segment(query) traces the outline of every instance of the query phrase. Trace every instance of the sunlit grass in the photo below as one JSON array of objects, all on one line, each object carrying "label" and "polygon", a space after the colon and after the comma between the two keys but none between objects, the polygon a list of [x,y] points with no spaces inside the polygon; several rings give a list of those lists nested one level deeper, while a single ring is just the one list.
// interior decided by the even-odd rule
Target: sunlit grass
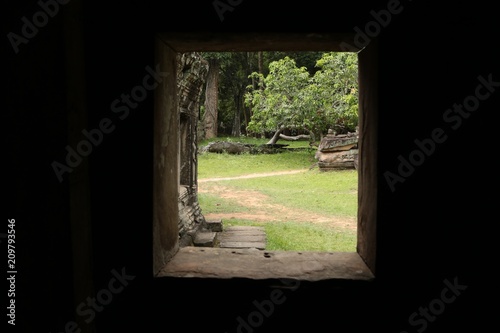
[{"label": "sunlit grass", "polygon": [[302,173],[269,177],[230,180],[220,182],[221,185],[233,187],[236,189],[242,189],[259,191],[269,197],[269,203],[278,204],[317,213],[321,213],[326,215],[345,216],[355,218],[357,214],[357,185],[358,175],[356,170],[342,170],[323,172],[316,170],[310,170]]},{"label": "sunlit grass", "polygon": [[314,157],[315,151],[311,150],[305,150],[303,151],[286,151],[281,153],[271,154],[251,154],[247,153],[238,155],[225,153],[218,154],[216,153],[203,153],[198,155],[199,166],[198,169],[198,175],[199,179],[217,177],[230,177],[254,173],[260,173],[280,171],[300,169],[308,169],[316,163]]},{"label": "sunlit grass", "polygon": [[234,219],[229,219],[224,222],[224,227],[235,226],[259,226],[264,227],[267,239],[266,250],[293,251],[310,251],[333,252],[356,252],[356,231],[339,230],[328,227],[310,223],[288,222],[254,222],[246,220]]},{"label": "sunlit grass", "polygon": [[[223,220],[224,226],[237,225],[255,225],[264,226],[267,234],[267,250],[304,251],[328,251],[335,252],[356,251],[356,230],[338,229],[327,225],[310,223],[307,219],[307,214],[311,213],[329,216],[355,219],[357,215],[357,198],[358,174],[356,170],[340,170],[320,172],[315,164],[315,149],[305,149],[272,154],[242,154],[238,155],[209,153],[199,154],[198,179],[207,178],[233,177],[250,174],[295,170],[303,170],[296,174],[228,180],[199,184],[206,190],[213,186],[223,186],[226,191],[256,191],[266,196],[266,205],[259,207],[259,212],[273,214],[273,204],[304,212],[304,221],[271,221],[261,222],[245,220],[238,217],[238,213],[252,213],[252,209],[236,199],[226,199],[213,194],[200,192],[198,195],[203,214],[224,214],[230,217],[232,212],[235,216]],[[244,141],[254,143],[256,139]],[[260,139],[265,143],[268,139]]]}]

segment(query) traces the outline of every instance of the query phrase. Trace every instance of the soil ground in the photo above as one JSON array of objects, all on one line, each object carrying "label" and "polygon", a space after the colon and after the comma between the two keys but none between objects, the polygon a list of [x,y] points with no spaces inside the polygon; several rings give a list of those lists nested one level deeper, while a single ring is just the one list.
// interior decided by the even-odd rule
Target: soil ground
[{"label": "soil ground", "polygon": [[248,208],[249,212],[214,213],[203,214],[206,219],[219,219],[226,220],[231,218],[249,220],[257,222],[285,221],[321,223],[328,226],[352,230],[356,230],[357,222],[355,218],[339,217],[320,214],[277,204],[271,204],[270,198],[264,194],[258,191],[248,190],[236,190],[230,187],[221,185],[217,183],[218,181],[236,179],[262,177],[269,177],[303,172],[306,170],[293,170],[289,171],[284,171],[268,173],[250,174],[236,177],[218,178],[207,178],[198,180],[198,189],[199,193],[205,193],[236,201],[242,206]]}]

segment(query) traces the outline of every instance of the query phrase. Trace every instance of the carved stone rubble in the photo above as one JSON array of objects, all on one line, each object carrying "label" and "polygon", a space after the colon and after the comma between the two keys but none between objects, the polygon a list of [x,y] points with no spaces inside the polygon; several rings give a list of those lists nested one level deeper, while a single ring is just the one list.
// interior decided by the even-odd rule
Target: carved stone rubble
[{"label": "carved stone rubble", "polygon": [[340,169],[346,169],[357,168],[358,160],[358,131],[340,135],[336,135],[333,131],[329,130],[328,134],[322,139],[316,152],[315,157],[318,161],[318,166],[321,171],[326,171]]},{"label": "carved stone rubble", "polygon": [[178,54],[178,62],[177,71],[179,114],[180,124],[180,178],[178,203],[179,211],[179,220],[178,225],[180,241],[180,245],[191,245],[194,237],[200,226],[205,222],[199,204],[197,194],[197,147],[198,119],[201,96],[208,71],[208,63],[196,52]]}]

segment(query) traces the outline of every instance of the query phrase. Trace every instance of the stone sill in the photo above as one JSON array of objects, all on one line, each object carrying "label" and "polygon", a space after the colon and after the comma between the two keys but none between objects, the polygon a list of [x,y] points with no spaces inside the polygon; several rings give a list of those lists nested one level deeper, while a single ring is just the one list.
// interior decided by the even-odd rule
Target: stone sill
[{"label": "stone sill", "polygon": [[155,277],[200,278],[207,278],[228,279],[232,278],[265,279],[294,279],[302,281],[343,280],[351,280],[369,281],[374,279],[374,275],[356,252],[320,252],[270,251],[251,249],[241,249],[198,247],[182,247],[176,254]]}]

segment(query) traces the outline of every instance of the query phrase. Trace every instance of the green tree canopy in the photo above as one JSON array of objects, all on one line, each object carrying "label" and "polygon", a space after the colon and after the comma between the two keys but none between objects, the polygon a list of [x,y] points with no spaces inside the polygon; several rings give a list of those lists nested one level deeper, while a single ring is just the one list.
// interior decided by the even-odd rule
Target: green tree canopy
[{"label": "green tree canopy", "polygon": [[358,119],[357,53],[330,52],[324,54],[316,63],[317,70],[312,77],[306,67],[297,67],[295,61],[288,56],[282,59],[270,63],[268,76],[254,72],[250,75],[258,78],[259,87],[248,86],[248,91],[245,96],[245,103],[252,108],[252,117],[248,127],[248,131],[258,133],[273,131],[277,131],[284,128],[304,130],[316,135],[324,133],[330,128],[342,133],[355,130]]},{"label": "green tree canopy", "polygon": [[316,66],[320,68],[315,74],[313,78],[311,87],[314,91],[311,93],[315,96],[314,100],[317,112],[326,116],[326,125],[340,133],[344,133],[350,131],[354,131],[358,123],[358,62],[356,53],[334,52],[324,54],[322,58],[318,60]]}]

